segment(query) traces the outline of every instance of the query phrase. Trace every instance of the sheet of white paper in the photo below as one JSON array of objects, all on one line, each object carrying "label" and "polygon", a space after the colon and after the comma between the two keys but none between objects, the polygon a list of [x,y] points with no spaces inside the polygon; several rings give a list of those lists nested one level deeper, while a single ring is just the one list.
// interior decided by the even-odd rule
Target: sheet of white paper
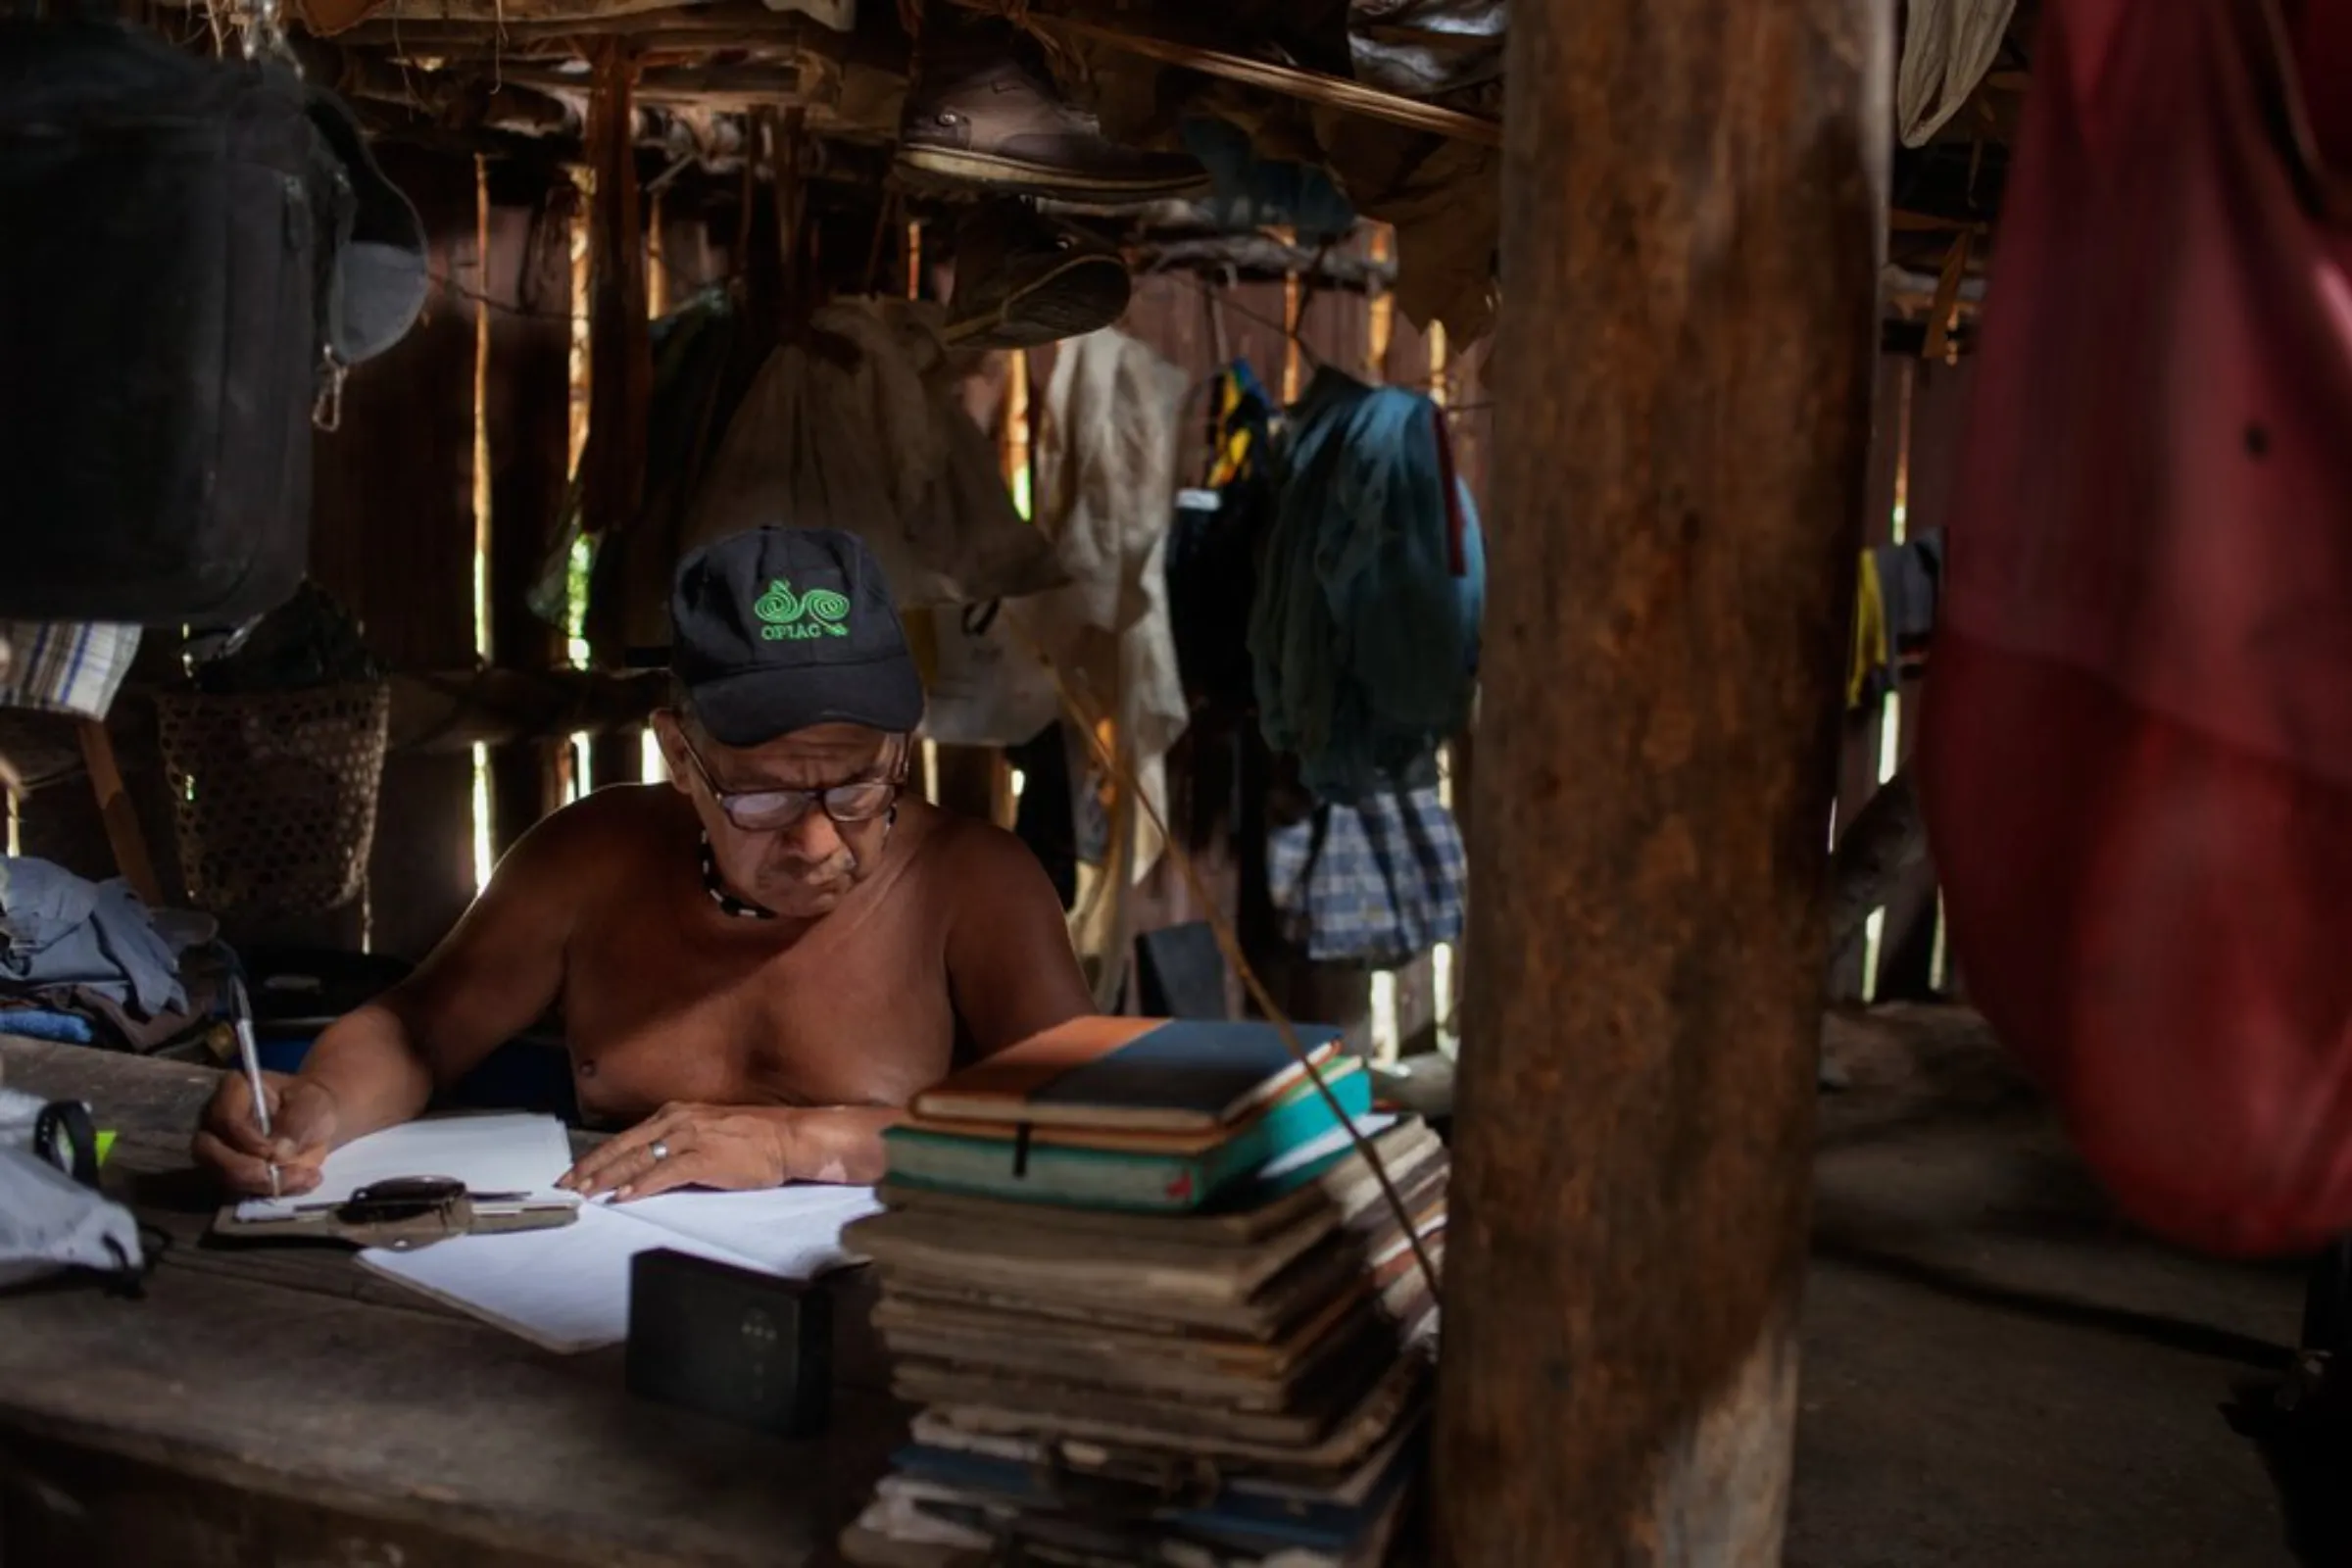
[{"label": "sheet of white paper", "polygon": [[619,1343],[626,1338],[630,1261],[639,1251],[667,1247],[740,1266],[752,1266],[748,1259],[642,1222],[599,1204],[586,1203],[572,1225],[548,1230],[455,1238],[408,1253],[373,1249],[361,1253],[361,1265],[511,1331],[550,1350],[570,1354]]},{"label": "sheet of white paper", "polygon": [[748,1193],[676,1192],[615,1205],[618,1211],[686,1238],[720,1247],[753,1260],[758,1266],[787,1278],[810,1278],[845,1260],[840,1232],[850,1223],[882,1211],[871,1188],[819,1185],[799,1185]]},{"label": "sheet of white paper", "polygon": [[869,1188],[795,1187],[758,1193],[676,1193],[626,1204],[585,1203],[574,1224],[553,1230],[459,1238],[410,1252],[371,1250],[361,1253],[362,1265],[562,1353],[584,1351],[622,1342],[627,1332],[630,1261],[639,1251],[666,1248],[786,1278],[808,1279],[848,1259],[840,1244],[843,1225],[875,1209]]},{"label": "sheet of white paper", "polygon": [[[1260,1182],[1276,1180],[1348,1147],[1351,1142],[1348,1129],[1334,1126],[1322,1135],[1291,1151],[1264,1166],[1257,1175]],[[1356,1135],[1367,1140],[1395,1126],[1398,1118],[1393,1114],[1374,1112],[1354,1117],[1353,1124]]]},{"label": "sheet of white paper", "polygon": [[553,1185],[572,1164],[568,1139],[562,1123],[554,1116],[517,1113],[444,1117],[410,1122],[366,1136],[332,1152],[323,1163],[319,1188],[291,1200],[247,1200],[237,1206],[238,1219],[284,1217],[299,1206],[340,1201],[370,1183],[405,1177],[441,1176],[462,1180],[475,1193],[518,1192],[560,1198]]}]

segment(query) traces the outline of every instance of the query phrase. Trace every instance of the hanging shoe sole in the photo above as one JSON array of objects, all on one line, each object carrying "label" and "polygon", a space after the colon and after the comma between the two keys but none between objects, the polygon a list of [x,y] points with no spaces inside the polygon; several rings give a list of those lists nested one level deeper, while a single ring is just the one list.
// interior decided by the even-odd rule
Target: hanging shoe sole
[{"label": "hanging shoe sole", "polygon": [[1198,167],[1161,172],[1099,172],[1038,163],[987,152],[933,146],[901,146],[896,163],[911,188],[973,187],[1089,205],[1141,203],[1200,194],[1210,188],[1209,175]]},{"label": "hanging shoe sole", "polygon": [[1070,258],[965,318],[951,318],[943,328],[943,339],[958,348],[1025,349],[1091,333],[1115,322],[1125,313],[1131,294],[1131,281],[1125,267],[1114,257],[1093,255]]}]

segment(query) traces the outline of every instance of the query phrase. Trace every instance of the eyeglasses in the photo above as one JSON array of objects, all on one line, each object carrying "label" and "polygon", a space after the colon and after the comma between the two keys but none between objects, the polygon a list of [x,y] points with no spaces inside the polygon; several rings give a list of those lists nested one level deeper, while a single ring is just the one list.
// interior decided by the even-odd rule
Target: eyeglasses
[{"label": "eyeglasses", "polygon": [[809,789],[773,788],[741,792],[721,792],[693,743],[681,737],[689,761],[717,806],[736,828],[749,832],[771,832],[786,829],[801,821],[812,808],[820,808],[834,823],[848,825],[873,820],[891,809],[902,785],[905,765],[904,746],[897,747],[887,777]]}]

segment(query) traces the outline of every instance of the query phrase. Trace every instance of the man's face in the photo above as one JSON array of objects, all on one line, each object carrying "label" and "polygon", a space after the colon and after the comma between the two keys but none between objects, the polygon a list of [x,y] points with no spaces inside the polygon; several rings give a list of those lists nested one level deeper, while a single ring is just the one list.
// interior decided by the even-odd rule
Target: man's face
[{"label": "man's face", "polygon": [[830,724],[808,728],[750,749],[724,747],[691,722],[664,711],[654,720],[674,786],[689,797],[710,838],[720,873],[731,890],[787,919],[813,919],[829,912],[880,865],[890,830],[888,809],[864,821],[838,822],[814,803],[786,827],[740,827],[714,798],[782,790],[823,790],[851,784],[894,780],[903,772],[906,740],[857,725]]}]

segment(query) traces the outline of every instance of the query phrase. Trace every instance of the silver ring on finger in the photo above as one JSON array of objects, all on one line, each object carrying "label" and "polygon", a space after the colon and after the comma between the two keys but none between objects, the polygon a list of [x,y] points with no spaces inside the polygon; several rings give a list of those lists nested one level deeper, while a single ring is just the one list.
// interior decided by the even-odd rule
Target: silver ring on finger
[{"label": "silver ring on finger", "polygon": [[649,1152],[655,1161],[660,1162],[669,1157],[671,1152],[669,1147],[665,1141],[657,1139],[649,1147]]}]

